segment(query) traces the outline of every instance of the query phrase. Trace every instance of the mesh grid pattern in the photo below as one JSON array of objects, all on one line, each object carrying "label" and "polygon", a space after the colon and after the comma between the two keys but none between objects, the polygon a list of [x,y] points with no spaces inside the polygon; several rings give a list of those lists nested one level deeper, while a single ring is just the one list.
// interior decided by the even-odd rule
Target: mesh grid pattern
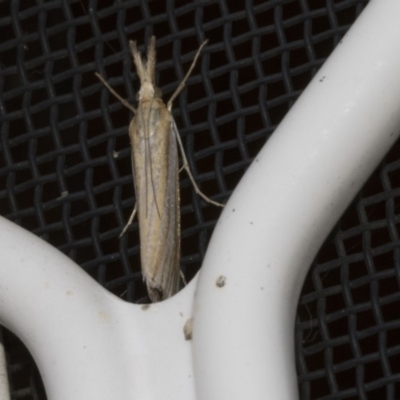
[{"label": "mesh grid pattern", "polygon": [[400,144],[396,143],[378,169],[372,176],[347,211],[314,262],[302,294],[297,319],[296,342],[303,350],[298,353],[299,377],[303,398],[344,399],[397,399],[400,395],[400,348],[398,339],[400,331],[399,308],[400,259],[398,225],[398,217],[400,186],[399,174],[400,162],[399,158]]},{"label": "mesh grid pattern", "polygon": [[[210,39],[185,90],[175,102],[173,111],[194,176],[204,192],[215,200],[225,202],[252,160],[291,106],[368,2],[360,0],[259,0],[240,2],[217,0],[192,2],[184,1],[45,2],[27,1],[0,2],[0,119],[1,123],[0,194],[0,211],[2,215],[40,236],[72,258],[104,287],[128,301],[136,302],[146,295],[139,268],[138,226],[136,222],[120,242],[117,237],[128,218],[134,203],[128,131],[131,114],[113,98],[93,75],[99,71],[120,94],[134,104],[138,83],[128,48],[128,40],[136,40],[141,51],[152,33],[157,37],[157,80],[167,100],[185,73],[201,41]],[[399,313],[400,259],[397,225],[399,220],[400,169],[399,144],[396,144],[344,215],[317,256],[304,286],[298,310],[295,336],[300,395],[302,399],[400,399]],[[220,210],[203,202],[194,192],[186,175],[181,173],[182,267],[189,280],[197,272]],[[45,399],[45,394],[33,361],[19,340],[6,330],[5,337],[13,399]]]}]

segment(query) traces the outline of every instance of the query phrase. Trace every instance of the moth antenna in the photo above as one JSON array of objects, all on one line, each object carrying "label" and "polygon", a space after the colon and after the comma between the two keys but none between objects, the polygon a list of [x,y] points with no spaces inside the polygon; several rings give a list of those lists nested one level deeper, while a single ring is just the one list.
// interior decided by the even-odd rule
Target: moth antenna
[{"label": "moth antenna", "polygon": [[147,76],[151,83],[155,86],[155,76],[156,56],[156,51],[155,49],[156,39],[155,35],[150,38],[150,42],[148,46],[147,61],[146,67],[147,71]]},{"label": "moth antenna", "polygon": [[141,83],[143,83],[145,79],[146,73],[146,71],[140,54],[137,49],[136,42],[134,41],[129,41],[129,44],[131,52],[137,71],[137,73],[140,79]]}]

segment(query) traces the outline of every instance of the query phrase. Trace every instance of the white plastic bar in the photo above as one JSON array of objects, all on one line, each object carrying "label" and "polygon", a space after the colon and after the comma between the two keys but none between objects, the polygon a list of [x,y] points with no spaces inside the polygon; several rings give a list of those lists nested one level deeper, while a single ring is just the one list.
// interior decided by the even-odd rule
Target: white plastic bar
[{"label": "white plastic bar", "polygon": [[191,342],[186,340],[183,329],[186,322],[190,317],[196,282],[195,278],[182,292],[165,302],[143,306],[126,303],[104,289],[71,260],[39,238],[0,216],[0,323],[15,333],[27,346],[39,367],[49,400],[172,399],[179,398],[191,400],[195,398],[194,392],[191,349]]},{"label": "white plastic bar", "polygon": [[369,4],[276,130],[247,172],[229,201],[217,225],[200,273],[196,294],[193,340],[197,400],[282,399],[294,399],[298,397],[294,353],[294,329],[295,313],[301,287],[314,256],[338,219],[400,134],[400,0],[374,0]]},{"label": "white plastic bar", "polygon": [[10,400],[11,398],[8,377],[7,362],[3,339],[3,329],[4,328],[0,327],[0,400]]}]

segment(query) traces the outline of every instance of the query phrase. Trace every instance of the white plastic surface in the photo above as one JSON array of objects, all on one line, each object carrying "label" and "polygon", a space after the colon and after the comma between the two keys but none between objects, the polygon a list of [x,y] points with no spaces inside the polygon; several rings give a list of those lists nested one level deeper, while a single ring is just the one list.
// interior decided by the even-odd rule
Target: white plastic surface
[{"label": "white plastic surface", "polygon": [[[293,342],[294,318],[300,289],[311,261],[331,228],[400,133],[400,0],[375,0],[370,3],[359,19],[295,105],[251,166],[223,212],[212,239],[199,279],[194,279],[182,292],[165,302],[146,307],[126,303],[107,292],[69,259],[38,238],[0,217],[0,322],[17,334],[28,347],[37,362],[43,377],[49,400],[85,400],[89,399],[176,400],[295,399],[297,395]],[[193,311],[195,315],[193,341],[185,341],[183,327]]]},{"label": "white plastic surface", "polygon": [[185,340],[183,327],[190,315],[196,280],[190,283],[184,291],[165,302],[143,306],[126,303],[108,292],[68,258],[36,236],[0,217],[0,313],[1,323],[17,334],[30,350],[38,365],[43,378],[49,400],[60,400],[161,399],[194,399],[193,375],[190,342]]}]

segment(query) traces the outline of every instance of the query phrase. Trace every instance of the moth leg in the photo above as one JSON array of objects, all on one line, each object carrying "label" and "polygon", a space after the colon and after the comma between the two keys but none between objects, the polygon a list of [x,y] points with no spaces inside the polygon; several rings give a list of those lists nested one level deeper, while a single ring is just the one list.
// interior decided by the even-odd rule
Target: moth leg
[{"label": "moth leg", "polygon": [[172,105],[172,104],[174,100],[184,88],[187,81],[194,68],[202,50],[205,45],[207,44],[208,40],[205,40],[201,45],[198,50],[188,71],[183,79],[180,83],[175,91],[172,95],[167,104],[167,108],[171,113]]},{"label": "moth leg", "polygon": [[187,282],[184,274],[182,270],[180,270],[180,276],[185,286],[187,286]]},{"label": "moth leg", "polygon": [[184,168],[187,172],[188,175],[197,194],[201,197],[207,202],[216,206],[223,207],[224,207],[224,205],[211,199],[204,194],[200,189],[197,184],[190,170],[190,169],[185,153],[183,145],[176,126],[174,121],[172,122],[173,126],[173,131],[174,133],[179,146],[182,157],[183,163],[182,169]]},{"label": "moth leg", "polygon": [[100,74],[96,72],[95,74],[98,78],[105,86],[110,92],[112,94],[126,107],[130,110],[135,114],[136,113],[136,109],[126,100],[121,97],[108,83]]},{"label": "moth leg", "polygon": [[137,211],[137,203],[135,203],[135,205],[130,217],[127,224],[126,224],[121,233],[118,237],[120,239],[124,234],[132,223]]}]

